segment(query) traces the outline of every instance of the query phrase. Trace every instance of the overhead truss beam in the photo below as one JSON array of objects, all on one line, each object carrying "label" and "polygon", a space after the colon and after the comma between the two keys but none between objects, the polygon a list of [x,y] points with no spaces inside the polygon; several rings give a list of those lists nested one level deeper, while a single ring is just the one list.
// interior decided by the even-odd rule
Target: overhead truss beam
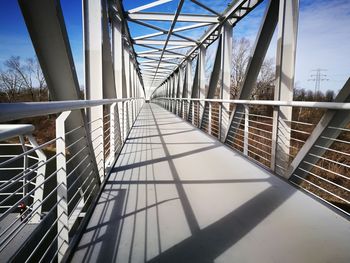
[{"label": "overhead truss beam", "polygon": [[[162,21],[173,21],[174,15],[175,14],[161,13],[155,13],[151,12],[149,13],[144,12],[140,13],[128,13],[127,16],[128,19],[137,20],[143,20]],[[180,22],[188,22],[207,23],[217,23],[218,21],[218,17],[216,16],[204,15],[182,14],[178,16],[177,21]]]}]

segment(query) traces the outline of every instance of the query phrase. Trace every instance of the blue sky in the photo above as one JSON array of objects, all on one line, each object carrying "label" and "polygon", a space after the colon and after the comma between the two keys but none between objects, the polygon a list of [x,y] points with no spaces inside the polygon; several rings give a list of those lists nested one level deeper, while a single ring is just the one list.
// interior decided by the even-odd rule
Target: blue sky
[{"label": "blue sky", "polygon": [[[308,80],[313,69],[320,68],[327,69],[328,81],[322,83],[322,90],[331,89],[337,91],[341,88],[350,74],[350,1],[346,0],[300,0],[300,12],[296,66],[296,86],[313,90],[314,83]],[[0,67],[6,59],[13,55],[25,58],[34,56],[34,51],[19,8],[17,1],[13,0],[0,0]],[[82,30],[81,0],[61,0],[61,2],[80,84],[83,85],[83,63]],[[266,5],[262,4],[234,28],[233,33],[235,38],[247,37],[253,43]],[[230,1],[202,0],[202,2],[219,12],[223,11]],[[161,6],[147,10],[173,13],[179,1],[172,1]],[[155,32],[131,23],[130,29],[133,36]],[[197,12],[206,13],[206,11],[199,9],[192,3],[186,0],[182,10],[187,13]],[[152,1],[128,0],[123,2],[126,10],[133,8]],[[267,57],[275,57],[276,36],[273,38]],[[169,23],[161,22],[156,25],[165,28],[169,27]],[[187,33],[199,36],[201,32],[194,30]],[[206,55],[210,58],[214,55],[208,51]],[[180,22],[178,26],[184,26]]]}]

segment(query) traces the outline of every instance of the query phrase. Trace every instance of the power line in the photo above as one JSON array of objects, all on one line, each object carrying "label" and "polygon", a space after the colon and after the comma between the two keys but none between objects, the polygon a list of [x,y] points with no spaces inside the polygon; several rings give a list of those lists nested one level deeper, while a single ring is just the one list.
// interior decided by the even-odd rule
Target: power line
[{"label": "power line", "polygon": [[314,81],[315,83],[315,96],[319,93],[322,81],[328,81],[327,75],[322,73],[323,72],[327,71],[327,69],[324,69],[318,68],[311,71],[316,73],[310,75],[311,78],[307,80],[310,81]]}]

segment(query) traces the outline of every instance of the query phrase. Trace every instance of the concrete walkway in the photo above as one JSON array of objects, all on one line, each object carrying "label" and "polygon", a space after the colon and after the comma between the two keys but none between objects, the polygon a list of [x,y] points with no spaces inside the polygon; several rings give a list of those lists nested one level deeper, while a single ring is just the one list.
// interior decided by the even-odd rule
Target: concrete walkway
[{"label": "concrete walkway", "polygon": [[350,222],[327,207],[271,174],[186,122],[154,104],[145,104],[132,130],[128,140],[110,177],[89,223],[73,257],[73,262],[189,262],[193,263],[214,262],[279,262],[338,262],[350,263]]}]

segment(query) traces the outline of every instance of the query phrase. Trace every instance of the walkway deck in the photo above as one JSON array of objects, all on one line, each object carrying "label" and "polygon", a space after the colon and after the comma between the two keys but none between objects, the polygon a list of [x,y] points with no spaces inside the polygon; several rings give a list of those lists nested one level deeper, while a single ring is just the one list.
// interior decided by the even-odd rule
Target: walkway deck
[{"label": "walkway deck", "polygon": [[73,256],[73,262],[201,262],[300,262],[350,262],[350,225],[348,221],[317,201],[261,168],[176,116],[153,104],[146,104],[140,114],[112,174],[109,179],[85,232]]}]

